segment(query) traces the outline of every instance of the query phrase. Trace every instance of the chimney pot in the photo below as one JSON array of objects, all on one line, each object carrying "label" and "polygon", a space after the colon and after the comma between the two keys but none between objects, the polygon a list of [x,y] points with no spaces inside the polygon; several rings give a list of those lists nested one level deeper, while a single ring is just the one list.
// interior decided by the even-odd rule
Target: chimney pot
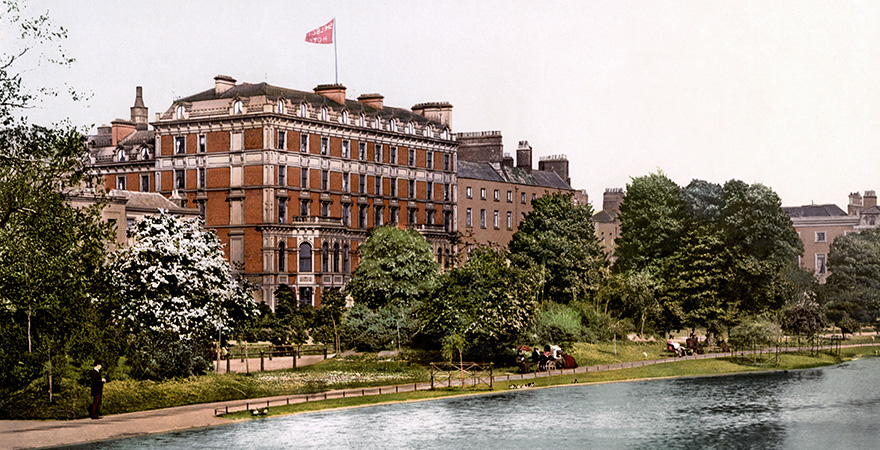
[{"label": "chimney pot", "polygon": [[215,83],[215,95],[220,95],[231,88],[235,87],[236,80],[229,76],[223,75],[219,75],[214,77]]}]

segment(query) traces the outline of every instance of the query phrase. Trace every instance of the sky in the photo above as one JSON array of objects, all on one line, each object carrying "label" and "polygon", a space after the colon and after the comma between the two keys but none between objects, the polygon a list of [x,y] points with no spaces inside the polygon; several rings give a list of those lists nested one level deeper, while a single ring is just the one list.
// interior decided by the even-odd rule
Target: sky
[{"label": "sky", "polygon": [[540,157],[561,154],[569,158],[572,187],[586,190],[594,209],[600,209],[604,189],[623,187],[634,178],[660,170],[682,186],[697,178],[719,183],[732,179],[767,185],[778,193],[786,206],[833,203],[845,208],[850,191],[880,190],[877,178],[880,155],[880,2],[818,1],[461,1],[425,2],[401,1],[138,1],[22,0],[31,14],[46,12],[69,32],[63,48],[77,61],[68,67],[54,67],[33,57],[22,61],[22,75],[30,86],[71,86],[90,95],[87,101],[73,102],[63,96],[48,98],[27,114],[34,123],[49,123],[68,118],[75,124],[91,127],[128,117],[137,86],[142,85],[151,120],[176,99],[212,88],[216,74],[229,75],[242,82],[269,84],[306,91],[335,80],[334,46],[305,43],[305,33],[336,18],[338,78],[351,100],[364,93],[382,93],[387,105],[408,108],[420,102],[449,101],[453,106],[453,132],[500,130],[504,138],[504,151],[514,154],[519,141],[526,140],[534,149],[534,166]]}]

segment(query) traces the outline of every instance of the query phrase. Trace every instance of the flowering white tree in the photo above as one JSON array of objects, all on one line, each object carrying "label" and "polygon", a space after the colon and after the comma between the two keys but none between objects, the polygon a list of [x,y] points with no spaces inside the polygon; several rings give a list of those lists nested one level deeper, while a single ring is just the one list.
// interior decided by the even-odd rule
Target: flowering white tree
[{"label": "flowering white tree", "polygon": [[174,335],[183,340],[208,338],[221,331],[226,335],[240,321],[258,313],[257,306],[248,288],[231,277],[229,263],[223,258],[222,245],[214,232],[204,230],[197,219],[180,219],[161,212],[160,216],[148,217],[134,224],[129,231],[132,241],[131,245],[115,253],[111,263],[112,282],[118,289],[120,303],[117,316],[125,321],[131,332],[148,332]]}]

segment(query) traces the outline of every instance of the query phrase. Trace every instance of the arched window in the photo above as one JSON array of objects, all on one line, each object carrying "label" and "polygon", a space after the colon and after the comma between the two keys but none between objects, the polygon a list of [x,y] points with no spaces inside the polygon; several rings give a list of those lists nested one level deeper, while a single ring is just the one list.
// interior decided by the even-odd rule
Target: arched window
[{"label": "arched window", "polygon": [[448,140],[448,129],[444,128],[441,134],[441,139]]},{"label": "arched window", "polygon": [[284,114],[285,112],[285,108],[284,99],[279,99],[277,103],[277,112],[280,114]]},{"label": "arched window", "polygon": [[424,132],[424,135],[427,137],[433,137],[433,131],[431,126],[430,125],[426,125]]},{"label": "arched window", "polygon": [[284,272],[286,269],[286,247],[283,241],[279,243],[278,250],[278,272]]},{"label": "arched window", "polygon": [[239,114],[243,113],[243,104],[241,100],[236,100],[233,105],[233,114]]},{"label": "arched window", "polygon": [[312,247],[308,242],[303,242],[299,248],[299,272],[312,272]]},{"label": "arched window", "polygon": [[349,116],[348,111],[343,111],[342,114],[342,123],[345,124],[349,124]]},{"label": "arched window", "polygon": [[410,134],[414,134],[415,130],[413,122],[409,122],[407,126],[407,133]]},{"label": "arched window", "polygon": [[324,121],[326,121],[328,117],[328,111],[326,107],[322,107],[321,112],[320,119]]},{"label": "arched window", "polygon": [[146,147],[142,147],[141,150],[141,160],[148,160],[150,155],[149,154],[149,149]]},{"label": "arched window", "polygon": [[366,123],[365,115],[362,112],[359,116],[359,121],[358,125],[362,127],[364,127]]},{"label": "arched window", "polygon": [[126,160],[126,155],[124,149],[121,149],[121,148],[117,150],[117,161],[120,162],[125,162]]},{"label": "arched window", "polygon": [[303,118],[307,117],[308,111],[307,105],[305,103],[301,103],[303,104],[300,104],[300,117],[304,117]]},{"label": "arched window", "polygon": [[342,256],[343,260],[343,272],[346,274],[350,273],[350,249],[348,244],[343,245],[343,252]]},{"label": "arched window", "polygon": [[381,120],[379,116],[376,116],[373,126],[373,128],[378,129],[382,128],[381,127]]},{"label": "arched window", "polygon": [[322,273],[326,273],[329,272],[330,265],[329,262],[329,245],[325,242],[322,246]]},{"label": "arched window", "polygon": [[339,244],[335,243],[333,247],[333,272],[338,274],[339,270],[339,263],[340,251]]},{"label": "arched window", "polygon": [[176,108],[176,119],[180,120],[185,118],[185,107],[182,105],[178,105]]},{"label": "arched window", "polygon": [[392,118],[389,122],[388,129],[389,131],[396,132],[397,130],[397,123],[396,119]]}]

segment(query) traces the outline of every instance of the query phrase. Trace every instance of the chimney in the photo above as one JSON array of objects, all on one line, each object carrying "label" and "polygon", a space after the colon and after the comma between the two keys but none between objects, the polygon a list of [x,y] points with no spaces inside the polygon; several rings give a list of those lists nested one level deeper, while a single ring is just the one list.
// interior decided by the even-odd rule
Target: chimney
[{"label": "chimney", "polygon": [[569,175],[569,163],[565,155],[550,155],[552,156],[542,157],[539,160],[538,171],[554,172],[568,184],[571,185],[571,181]]},{"label": "chimney", "polygon": [[849,195],[848,215],[853,216],[858,216],[863,209],[863,202],[861,194],[858,192],[854,192]]},{"label": "chimney", "polygon": [[135,122],[128,121],[121,119],[117,119],[111,122],[112,132],[111,139],[111,143],[114,147],[122,140],[136,130]]},{"label": "chimney", "polygon": [[431,121],[436,122],[451,128],[451,117],[453,105],[447,102],[431,102],[427,103],[421,103],[416,105],[411,108],[413,113],[421,116]]},{"label": "chimney", "polygon": [[326,84],[324,85],[320,85],[314,88],[314,92],[323,96],[341,105],[345,105],[346,86],[339,84]]},{"label": "chimney", "polygon": [[864,200],[864,211],[871,208],[877,206],[877,197],[876,192],[872,190],[867,190],[869,191],[865,191]]},{"label": "chimney", "polygon": [[142,93],[142,86],[136,86],[136,97],[134,105],[130,108],[131,114],[131,122],[134,122],[136,130],[148,130],[148,109],[143,102]]},{"label": "chimney", "polygon": [[215,83],[215,95],[220,95],[231,88],[235,86],[236,80],[229,76],[223,75],[219,75],[214,77]]},{"label": "chimney", "polygon": [[519,145],[516,152],[516,167],[523,169],[530,172],[532,168],[532,147],[528,145],[528,141],[519,141]]},{"label": "chimney", "polygon": [[504,153],[501,162],[502,167],[514,167],[514,160],[512,156],[508,153]]},{"label": "chimney", "polygon": [[383,103],[384,97],[376,92],[372,94],[365,94],[361,95],[356,99],[360,102],[365,105],[375,109],[380,110],[383,108]]},{"label": "chimney", "polygon": [[621,204],[624,199],[625,194],[623,188],[607,188],[604,193],[603,198],[603,210],[608,211],[612,211],[619,214],[619,209]]}]

